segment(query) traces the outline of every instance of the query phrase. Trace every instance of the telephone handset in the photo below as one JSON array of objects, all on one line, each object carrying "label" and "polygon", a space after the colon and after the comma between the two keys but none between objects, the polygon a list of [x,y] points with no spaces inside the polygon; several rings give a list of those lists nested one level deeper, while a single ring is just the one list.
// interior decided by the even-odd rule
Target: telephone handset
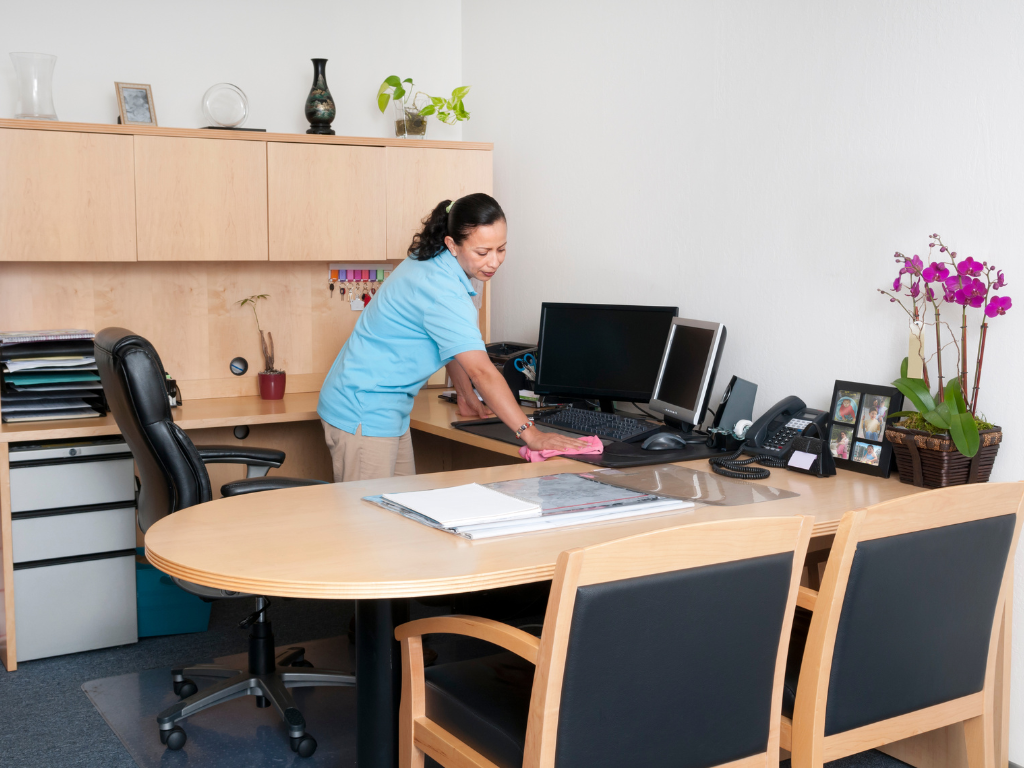
[{"label": "telephone handset", "polygon": [[[808,408],[799,397],[789,396],[780,401],[759,418],[747,431],[744,452],[751,455],[764,456],[781,459],[785,456],[795,438],[808,434],[825,440],[825,430],[828,420],[828,412]],[[810,428],[813,423],[816,429]]]}]

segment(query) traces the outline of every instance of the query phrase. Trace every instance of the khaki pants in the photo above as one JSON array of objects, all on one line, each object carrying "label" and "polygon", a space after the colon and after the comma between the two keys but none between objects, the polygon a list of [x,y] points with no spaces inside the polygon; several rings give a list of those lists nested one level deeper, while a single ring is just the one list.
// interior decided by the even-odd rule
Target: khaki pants
[{"label": "khaki pants", "polygon": [[331,456],[335,483],[415,474],[415,466],[410,431],[399,437],[373,437],[361,435],[361,425],[353,435],[322,421],[326,440]]}]

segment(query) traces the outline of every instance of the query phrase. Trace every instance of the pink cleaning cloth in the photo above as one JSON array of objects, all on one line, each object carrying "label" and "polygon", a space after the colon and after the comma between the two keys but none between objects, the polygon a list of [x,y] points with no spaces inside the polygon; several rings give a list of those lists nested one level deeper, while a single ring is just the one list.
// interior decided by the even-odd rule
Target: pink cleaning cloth
[{"label": "pink cleaning cloth", "polygon": [[598,454],[603,453],[604,446],[600,439],[596,436],[585,436],[578,439],[587,444],[587,447],[581,449],[564,451],[550,450],[535,451],[530,449],[525,445],[520,448],[519,455],[523,458],[531,462],[540,462],[552,457],[560,455]]}]

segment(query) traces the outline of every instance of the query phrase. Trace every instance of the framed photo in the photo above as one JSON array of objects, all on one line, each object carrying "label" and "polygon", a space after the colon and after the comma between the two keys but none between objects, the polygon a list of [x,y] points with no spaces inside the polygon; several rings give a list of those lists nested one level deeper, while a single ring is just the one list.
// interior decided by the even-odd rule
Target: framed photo
[{"label": "framed photo", "polygon": [[830,447],[837,467],[888,478],[892,467],[892,447],[885,438],[885,429],[890,413],[901,411],[903,404],[903,395],[893,387],[836,380],[833,391],[828,431]]},{"label": "framed photo", "polygon": [[115,87],[121,124],[126,125],[141,125],[158,126],[151,86],[147,84],[140,84],[115,82]]}]

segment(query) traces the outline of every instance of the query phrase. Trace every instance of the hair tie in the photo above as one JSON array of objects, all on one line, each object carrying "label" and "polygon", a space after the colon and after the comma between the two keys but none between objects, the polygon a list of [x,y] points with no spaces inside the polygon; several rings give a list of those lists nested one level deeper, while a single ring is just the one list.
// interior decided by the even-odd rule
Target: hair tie
[{"label": "hair tie", "polygon": [[446,213],[450,213],[452,207],[454,203],[454,200],[450,202],[446,208]]}]

